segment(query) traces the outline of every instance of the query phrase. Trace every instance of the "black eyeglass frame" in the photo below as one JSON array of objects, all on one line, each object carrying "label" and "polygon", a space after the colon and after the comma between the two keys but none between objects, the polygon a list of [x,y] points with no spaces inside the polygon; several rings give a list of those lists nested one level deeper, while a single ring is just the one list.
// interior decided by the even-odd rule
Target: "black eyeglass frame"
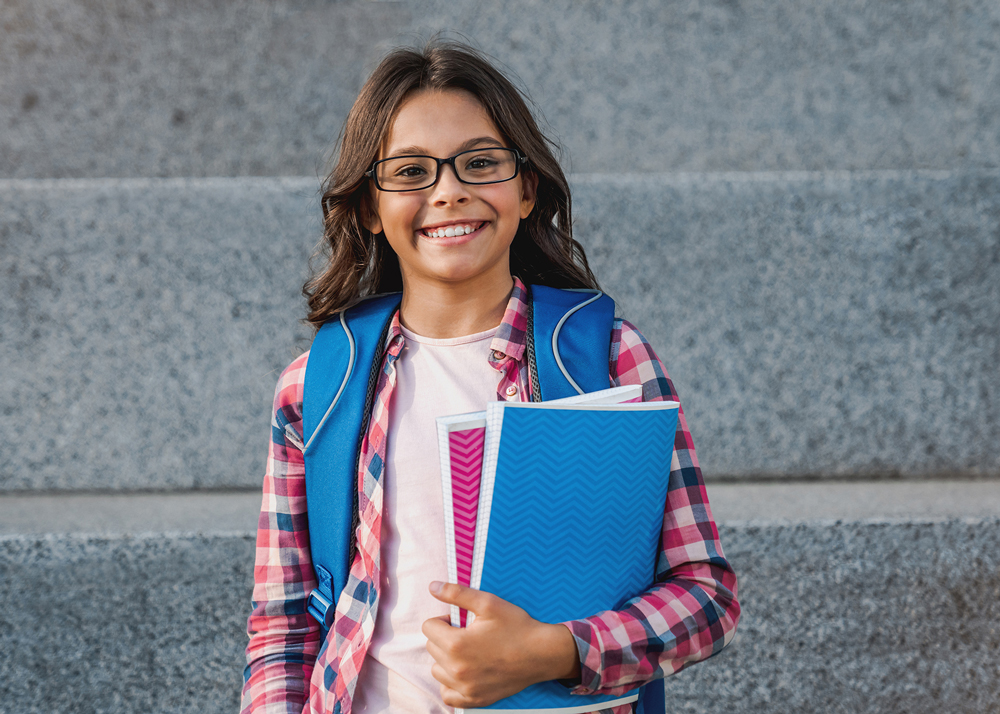
[{"label": "black eyeglass frame", "polygon": [[[441,164],[447,164],[451,166],[457,180],[461,183],[468,185],[486,185],[506,182],[515,179],[520,173],[522,164],[527,164],[527,157],[515,148],[490,146],[463,151],[448,158],[439,158],[427,155],[406,155],[389,157],[385,159],[375,161],[372,166],[364,175],[373,181],[376,188],[381,191],[388,192],[403,192],[424,190],[433,186],[438,182],[441,176]],[[463,155],[492,149],[500,149],[512,152],[515,156],[515,167],[514,174],[509,178],[493,181],[476,182],[463,180],[460,176],[455,164],[456,159]],[[387,162],[407,158],[424,158],[431,159],[437,162],[434,180],[425,186],[419,188],[389,189],[382,187],[377,178],[377,168],[379,164]]]}]

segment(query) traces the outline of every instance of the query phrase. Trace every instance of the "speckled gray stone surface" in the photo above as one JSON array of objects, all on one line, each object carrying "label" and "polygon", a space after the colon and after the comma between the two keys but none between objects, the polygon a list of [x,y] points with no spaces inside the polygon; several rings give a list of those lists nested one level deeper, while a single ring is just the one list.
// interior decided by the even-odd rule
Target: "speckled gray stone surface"
[{"label": "speckled gray stone surface", "polygon": [[986,522],[888,525],[766,526],[755,528],[721,528],[722,543],[738,574],[743,615],[734,644],[710,662],[681,672],[666,684],[670,712],[689,714],[717,712],[787,714],[862,714],[884,712],[903,714],[974,713],[993,711],[1000,700],[1000,665],[995,655],[1000,647],[1000,557],[1000,522],[994,519]]},{"label": "speckled gray stone surface", "polygon": [[781,174],[676,175],[653,177],[580,176],[574,182],[576,229],[600,278],[631,320],[646,332],[674,379],[706,474],[710,477],[1000,475],[1000,311],[1000,171],[975,173]]},{"label": "speckled gray stone surface", "polygon": [[[1000,330],[1000,171],[951,173],[574,176],[577,230],[603,283],[663,357],[681,396],[707,478],[1000,475]],[[299,290],[319,228],[315,179],[116,180],[0,182],[0,352],[0,407],[7,427],[0,445],[0,489],[253,487],[261,481],[271,394],[279,370],[308,345]]]},{"label": "speckled gray stone surface", "polygon": [[[991,518],[1000,516],[1000,479],[965,479],[913,480],[787,481],[710,483],[708,490],[713,517],[718,524],[735,526],[833,523],[837,521],[892,523],[945,521],[966,518]],[[217,533],[256,530],[261,506],[261,493],[259,488],[221,491],[190,490],[149,492],[108,491],[42,492],[0,492],[0,535],[85,534],[107,536],[133,535],[150,531]]]},{"label": "speckled gray stone surface", "polygon": [[5,714],[132,714],[140,712],[151,714],[233,714],[238,708],[252,579],[253,539],[250,535],[214,536],[170,536],[158,534],[144,537],[17,537],[0,539],[0,709]]},{"label": "speckled gray stone surface", "polygon": [[0,184],[0,364],[0,408],[5,424],[0,450],[0,489],[51,488],[190,488],[259,484],[263,473],[273,391],[279,371],[307,347],[310,330],[297,321],[305,315],[300,291],[311,251],[319,235],[318,184],[315,180],[175,179],[163,181],[77,181]]},{"label": "speckled gray stone surface", "polygon": [[441,29],[460,33],[510,67],[519,77],[566,148],[572,171],[781,170],[950,168],[1000,166],[1000,6],[992,0],[887,2],[860,0],[751,0],[738,2],[623,0],[414,0],[396,3],[355,0],[288,0],[149,2],[142,0],[14,0],[0,4],[0,176],[23,177],[266,175],[315,175],[366,75],[389,46],[420,43]]},{"label": "speckled gray stone surface", "polygon": [[[667,684],[669,711],[677,713],[872,714],[982,714],[1000,702],[1000,625],[1000,520],[975,522],[721,527],[722,543],[738,574],[743,614],[735,642],[718,657],[677,674]],[[5,714],[179,713],[220,714],[237,711],[252,573],[253,541],[248,535],[153,535],[112,538],[65,536],[0,538],[0,701]]]}]

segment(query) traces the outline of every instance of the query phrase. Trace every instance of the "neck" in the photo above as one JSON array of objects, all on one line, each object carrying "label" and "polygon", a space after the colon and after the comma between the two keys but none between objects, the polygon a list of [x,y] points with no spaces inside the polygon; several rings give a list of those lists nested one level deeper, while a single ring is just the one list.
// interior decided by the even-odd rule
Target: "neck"
[{"label": "neck", "polygon": [[459,337],[486,331],[498,326],[502,320],[514,283],[508,271],[501,275],[481,277],[474,281],[458,283],[443,283],[404,276],[404,283],[400,315],[401,323],[408,329],[425,337],[440,339]]}]

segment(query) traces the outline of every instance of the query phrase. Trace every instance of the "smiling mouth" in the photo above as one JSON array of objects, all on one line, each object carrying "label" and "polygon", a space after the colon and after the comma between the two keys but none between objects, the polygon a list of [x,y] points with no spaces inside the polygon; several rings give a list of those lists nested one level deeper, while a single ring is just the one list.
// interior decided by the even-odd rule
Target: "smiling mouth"
[{"label": "smiling mouth", "polygon": [[420,229],[418,232],[425,237],[431,238],[460,237],[474,233],[483,227],[487,223],[482,221],[475,221],[477,222],[461,223],[429,229]]}]

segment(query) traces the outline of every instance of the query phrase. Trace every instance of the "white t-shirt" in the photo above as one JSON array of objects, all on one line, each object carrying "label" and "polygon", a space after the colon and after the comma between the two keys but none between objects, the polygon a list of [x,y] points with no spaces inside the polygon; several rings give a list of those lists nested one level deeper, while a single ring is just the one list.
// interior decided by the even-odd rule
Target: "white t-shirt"
[{"label": "white t-shirt", "polygon": [[452,710],[441,702],[438,682],[430,675],[433,663],[420,628],[426,619],[449,614],[449,607],[429,594],[430,581],[448,581],[443,509],[435,417],[483,410],[487,402],[496,401],[496,390],[502,374],[489,365],[490,343],[497,329],[458,338],[432,340],[403,329],[406,347],[395,364],[397,380],[390,403],[381,534],[381,591],[373,638],[358,681],[353,711],[366,714],[449,714]]}]

